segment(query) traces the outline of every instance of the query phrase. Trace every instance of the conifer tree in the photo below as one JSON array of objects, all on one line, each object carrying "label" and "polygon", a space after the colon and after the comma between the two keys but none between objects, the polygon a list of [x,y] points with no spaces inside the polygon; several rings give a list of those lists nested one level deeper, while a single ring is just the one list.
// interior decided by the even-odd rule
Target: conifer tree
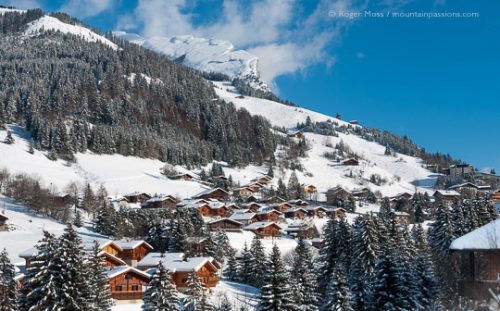
[{"label": "conifer tree", "polygon": [[260,307],[262,311],[287,311],[293,309],[293,303],[289,284],[290,278],[286,270],[282,260],[280,251],[276,243],[273,247],[271,255],[268,262],[269,268],[269,272],[264,275],[265,280],[265,284],[262,288],[262,294]]},{"label": "conifer tree", "polygon": [[0,310],[5,311],[14,311],[18,310],[18,305],[17,301],[16,292],[17,285],[14,279],[15,275],[15,269],[13,264],[11,263],[6,249],[2,249],[4,250],[0,253]]},{"label": "conifer tree", "polygon": [[391,211],[390,203],[388,198],[386,197],[384,197],[381,203],[380,209],[380,213],[381,217],[387,217]]},{"label": "conifer tree", "polygon": [[188,275],[186,297],[184,301],[184,310],[189,311],[201,311],[201,303],[204,290],[203,286],[199,278],[194,271]]},{"label": "conifer tree", "polygon": [[336,264],[331,274],[328,278],[328,283],[325,291],[325,295],[321,309],[323,311],[354,311],[352,304],[352,298],[345,270],[345,266],[340,264]]},{"label": "conifer tree", "polygon": [[252,255],[251,265],[250,270],[251,268],[250,279],[250,284],[258,288],[262,288],[264,284],[264,280],[263,276],[268,272],[266,266],[267,260],[264,248],[260,239],[255,235],[251,244],[250,251]]},{"label": "conifer tree", "polygon": [[81,212],[78,210],[77,210],[74,216],[73,225],[79,228],[83,226],[83,222]]},{"label": "conifer tree", "polygon": [[86,264],[88,271],[86,288],[89,292],[86,294],[88,295],[87,306],[88,310],[97,311],[110,311],[113,304],[113,300],[111,297],[111,291],[108,283],[108,279],[104,272],[105,265],[101,254],[101,250],[97,241],[94,241],[92,251]]},{"label": "conifer tree", "polygon": [[286,187],[286,186],[281,178],[278,179],[277,196],[283,198],[283,199],[287,199],[288,197],[288,190]]},{"label": "conifer tree", "polygon": [[148,288],[145,293],[144,298],[144,303],[141,310],[148,311],[175,311],[179,310],[179,300],[177,291],[175,287],[171,282],[171,278],[170,274],[161,261],[160,261],[153,276]]},{"label": "conifer tree", "polygon": [[235,252],[234,250],[229,253],[229,254],[227,258],[227,264],[224,270],[223,275],[223,276],[229,280],[233,281],[237,281],[239,276],[238,274],[239,272],[239,267],[238,262],[236,259]]},{"label": "conifer tree", "polygon": [[377,261],[379,250],[377,225],[372,216],[368,215],[363,215],[356,218],[353,226],[352,247],[352,256],[350,270],[350,287],[353,297],[353,306],[355,310],[365,310],[367,307],[367,300],[370,295],[370,288],[365,284],[369,284],[374,279],[375,266]]},{"label": "conifer tree", "polygon": [[244,246],[242,253],[241,264],[239,265],[238,274],[238,281],[242,283],[248,284],[252,284],[251,283],[253,277],[252,272],[253,257],[245,241]]},{"label": "conifer tree", "polygon": [[303,238],[301,237],[298,242],[295,251],[291,273],[291,279],[293,284],[300,285],[292,288],[292,297],[295,305],[300,306],[300,310],[307,311],[314,311],[318,310],[317,283],[313,265],[312,254],[310,248]]},{"label": "conifer tree", "polygon": [[7,131],[7,134],[5,139],[5,143],[11,145],[9,144],[13,144],[15,141],[12,135],[11,131]]}]

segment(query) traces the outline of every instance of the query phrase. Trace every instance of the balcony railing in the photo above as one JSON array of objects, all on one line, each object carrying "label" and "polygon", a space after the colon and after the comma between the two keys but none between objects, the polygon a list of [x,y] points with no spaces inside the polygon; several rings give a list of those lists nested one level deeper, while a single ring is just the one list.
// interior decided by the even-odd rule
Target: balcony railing
[{"label": "balcony railing", "polygon": [[122,291],[120,292],[112,292],[111,297],[118,300],[131,300],[142,299],[144,295],[144,292],[142,291]]}]

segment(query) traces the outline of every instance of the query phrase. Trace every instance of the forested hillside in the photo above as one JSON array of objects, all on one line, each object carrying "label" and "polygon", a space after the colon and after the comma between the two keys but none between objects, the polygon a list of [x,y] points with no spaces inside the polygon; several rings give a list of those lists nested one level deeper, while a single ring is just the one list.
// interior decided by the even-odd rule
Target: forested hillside
[{"label": "forested hillside", "polygon": [[74,153],[89,150],[98,153],[115,153],[160,159],[175,164],[202,164],[215,159],[235,164],[261,163],[272,155],[276,147],[276,138],[266,120],[259,116],[252,116],[243,109],[237,110],[233,105],[221,104],[212,87],[197,71],[175,63],[166,58],[124,41],[115,40],[121,49],[115,50],[105,45],[86,41],[78,37],[47,30],[36,36],[22,35],[28,24],[44,14],[38,10],[24,12],[5,12],[0,17],[2,28],[0,42],[0,124],[16,122],[28,129],[34,138],[36,148],[51,150],[51,157],[72,160]]}]

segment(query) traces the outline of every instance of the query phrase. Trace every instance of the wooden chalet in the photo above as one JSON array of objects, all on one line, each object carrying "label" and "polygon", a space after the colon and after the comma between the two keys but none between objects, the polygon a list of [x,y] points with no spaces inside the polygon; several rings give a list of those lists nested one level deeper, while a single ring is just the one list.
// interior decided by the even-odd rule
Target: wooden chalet
[{"label": "wooden chalet", "polygon": [[303,188],[304,192],[308,194],[312,194],[317,192],[317,187],[311,184],[307,184],[303,186]]},{"label": "wooden chalet", "polygon": [[359,161],[357,159],[353,158],[348,158],[350,159],[343,160],[341,163],[342,165],[347,166],[357,166],[359,165]]},{"label": "wooden chalet", "polygon": [[402,192],[404,193],[401,193],[391,198],[399,201],[402,200],[406,200],[406,201],[410,200],[413,196],[413,195],[407,192]]},{"label": "wooden chalet", "polygon": [[283,213],[290,209],[290,208],[294,208],[292,207],[294,206],[286,202],[280,202],[282,203],[278,203],[270,206],[272,207],[272,208],[282,213]]},{"label": "wooden chalet", "polygon": [[464,277],[459,283],[459,296],[466,297],[475,300],[483,300],[491,298],[490,289],[494,289],[500,286],[500,219],[496,220],[476,229],[453,241],[450,246],[453,255],[459,258],[467,264],[461,270]]},{"label": "wooden chalet", "polygon": [[391,211],[389,214],[390,217],[394,218],[397,223],[407,225],[411,223],[410,218],[410,214],[405,212],[403,212]]},{"label": "wooden chalet", "polygon": [[137,203],[141,204],[146,201],[152,198],[151,197],[149,194],[142,192],[143,193],[137,192],[133,192],[135,193],[130,193],[126,195],[123,196],[129,204],[130,203]]},{"label": "wooden chalet", "polygon": [[284,213],[285,217],[286,218],[290,218],[301,219],[307,216],[307,212],[304,208],[300,207],[296,207],[288,210]]},{"label": "wooden chalet", "polygon": [[100,251],[99,255],[102,259],[105,266],[106,267],[113,267],[126,266],[127,264],[125,261],[118,257],[114,255],[108,253],[104,251]]},{"label": "wooden chalet", "polygon": [[219,202],[210,202],[212,203],[208,203],[200,204],[197,208],[200,214],[204,217],[222,217],[228,214],[229,209],[223,203]]},{"label": "wooden chalet", "polygon": [[258,219],[256,213],[251,212],[247,213],[243,212],[234,212],[229,218],[229,219],[242,223],[243,225],[247,225],[258,221]]},{"label": "wooden chalet", "polygon": [[315,238],[311,239],[311,242],[312,246],[318,249],[320,249],[324,247],[325,243],[324,239],[322,238]]},{"label": "wooden chalet", "polygon": [[247,198],[254,195],[254,191],[249,187],[240,187],[242,188],[238,188],[233,191],[233,195],[236,196],[243,198]]},{"label": "wooden chalet", "polygon": [[169,195],[168,196],[156,197],[150,198],[152,199],[147,200],[141,204],[141,208],[175,208],[177,204],[177,199]]},{"label": "wooden chalet", "polygon": [[292,132],[287,135],[289,137],[298,138],[296,139],[300,139],[305,135],[300,131],[294,131],[296,132]]},{"label": "wooden chalet", "polygon": [[326,212],[330,217],[335,218],[344,218],[346,215],[346,210],[342,208],[338,207],[336,208],[327,208],[327,212]]},{"label": "wooden chalet", "polygon": [[254,202],[249,202],[251,203],[244,204],[242,207],[245,209],[247,209],[253,212],[256,212],[263,207],[261,204]]},{"label": "wooden chalet", "polygon": [[190,181],[196,178],[196,176],[190,173],[179,173],[181,174],[172,175],[174,176],[169,176],[169,179],[176,180]]},{"label": "wooden chalet", "polygon": [[274,209],[267,209],[269,210],[260,211],[257,213],[256,214],[257,220],[260,221],[277,221],[280,217],[282,214],[282,213]]},{"label": "wooden chalet", "polygon": [[255,179],[255,181],[259,183],[264,185],[267,184],[272,181],[273,178],[267,175],[262,175],[264,176],[261,176]]},{"label": "wooden chalet", "polygon": [[122,248],[122,251],[115,255],[125,261],[128,265],[136,267],[137,262],[144,258],[147,254],[153,250],[152,246],[146,242],[142,240],[120,240],[115,243]]},{"label": "wooden chalet", "polygon": [[247,187],[251,189],[254,193],[259,192],[260,192],[263,187],[264,189],[264,184],[262,184],[258,182],[254,182],[250,184]]},{"label": "wooden chalet", "polygon": [[112,267],[104,270],[104,271],[108,278],[108,283],[110,287],[112,298],[119,300],[138,300],[143,298],[145,290],[151,279],[151,275],[147,273],[130,266],[122,266],[118,267]]},{"label": "wooden chalet", "polygon": [[351,194],[355,199],[360,200],[364,200],[369,196],[367,195],[371,192],[369,188],[365,187],[364,188],[356,189],[351,192]]},{"label": "wooden chalet", "polygon": [[500,202],[500,189],[497,190],[491,193],[490,198],[493,202],[497,203]]},{"label": "wooden chalet", "polygon": [[211,231],[216,231],[220,230],[230,232],[240,232],[243,226],[244,225],[240,222],[229,218],[223,218],[219,219],[213,220],[207,223],[208,226]]},{"label": "wooden chalet", "polygon": [[160,260],[172,275],[172,283],[181,291],[187,288],[188,284],[187,282],[189,275],[194,272],[200,279],[203,285],[207,288],[211,288],[216,286],[220,279],[219,275],[220,267],[219,263],[211,257],[186,257],[184,253],[149,253],[147,257],[146,257],[138,263],[138,267],[143,270],[155,269]]},{"label": "wooden chalet", "polygon": [[434,192],[433,196],[435,200],[436,204],[437,203],[441,201],[446,205],[451,205],[455,199],[460,198],[460,193],[454,190],[438,190]]},{"label": "wooden chalet", "polygon": [[320,236],[319,232],[314,224],[309,223],[305,222],[294,222],[296,223],[289,224],[285,230],[286,233],[291,236],[295,238],[299,238],[301,237],[305,239],[310,239],[317,238]]},{"label": "wooden chalet", "polygon": [[309,205],[309,203],[301,199],[297,199],[295,200],[291,200],[287,202],[289,203],[296,206],[300,206],[304,207]]},{"label": "wooden chalet", "polygon": [[280,197],[276,196],[271,196],[273,197],[269,197],[266,201],[266,203],[271,204],[276,204],[286,202],[286,200]]},{"label": "wooden chalet", "polygon": [[208,189],[202,192],[195,196],[195,198],[200,199],[215,199],[223,201],[227,199],[229,197],[229,193],[223,189],[221,188],[214,188],[212,189]]},{"label": "wooden chalet", "polygon": [[257,235],[257,236],[262,238],[271,237],[275,238],[281,236],[281,232],[282,228],[277,223],[273,222],[268,222],[265,221],[261,222],[256,222],[244,227],[244,230],[250,231]]},{"label": "wooden chalet", "polygon": [[357,120],[352,120],[348,122],[352,125],[359,125],[359,121]]},{"label": "wooden chalet", "polygon": [[344,201],[349,197],[350,193],[350,192],[339,186],[336,186],[338,187],[328,189],[326,193],[326,199],[328,204],[333,205],[337,205],[338,202]]},{"label": "wooden chalet", "polygon": [[328,211],[328,209],[322,206],[313,206],[305,208],[306,211],[308,216],[311,217],[317,217],[321,218],[326,216]]},{"label": "wooden chalet", "polygon": [[7,217],[1,214],[0,215],[0,228],[4,227],[6,223],[6,222],[8,219]]}]

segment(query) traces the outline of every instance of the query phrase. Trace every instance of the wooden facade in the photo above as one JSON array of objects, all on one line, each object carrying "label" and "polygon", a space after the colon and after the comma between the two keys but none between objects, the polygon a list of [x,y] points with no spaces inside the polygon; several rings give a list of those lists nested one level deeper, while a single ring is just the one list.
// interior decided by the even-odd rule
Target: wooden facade
[{"label": "wooden facade", "polygon": [[144,258],[147,254],[153,250],[153,249],[149,244],[144,241],[138,241],[135,245],[129,246],[122,246],[123,250],[117,254],[117,257],[125,261],[128,265],[132,266],[136,266],[137,262]]},{"label": "wooden facade", "polygon": [[131,300],[142,299],[147,286],[150,280],[150,276],[147,274],[136,269],[128,267],[119,272],[114,275],[110,275],[108,282],[111,290],[111,294],[112,298],[119,300]]},{"label": "wooden facade", "polygon": [[198,209],[199,213],[204,217],[222,217],[226,215],[228,211],[227,207],[222,205],[217,207],[213,207],[208,204],[204,204],[198,207]]},{"label": "wooden facade", "polygon": [[317,217],[321,218],[325,216],[327,213],[327,209],[323,207],[320,206],[316,207],[311,207],[306,209],[308,217]]},{"label": "wooden facade", "polygon": [[303,189],[305,193],[309,194],[313,194],[313,193],[317,192],[317,187],[313,185],[309,184],[308,185],[304,185]]},{"label": "wooden facade", "polygon": [[177,201],[176,199],[170,196],[166,196],[168,197],[158,198],[153,198],[144,202],[141,206],[143,208],[167,208],[171,209],[176,207]]},{"label": "wooden facade", "polygon": [[436,203],[441,201],[442,202],[446,205],[451,205],[455,199],[460,197],[460,195],[458,192],[454,191],[445,191],[439,190],[434,192],[433,196],[435,199],[435,201]]},{"label": "wooden facade", "polygon": [[334,208],[332,209],[328,209],[327,212],[328,215],[333,218],[344,218],[346,215],[346,210],[342,208]]},{"label": "wooden facade", "polygon": [[125,199],[130,203],[138,203],[140,204],[152,198],[151,197],[149,194],[145,193],[132,193],[134,194],[129,194],[124,196]]},{"label": "wooden facade", "polygon": [[211,191],[206,191],[196,196],[196,198],[201,199],[215,199],[224,201],[225,200],[229,197],[229,193],[224,190],[220,188],[217,188],[213,189],[209,190]]},{"label": "wooden facade", "polygon": [[500,202],[500,189],[499,189],[495,191],[491,194],[491,200],[496,203],[499,202]]},{"label": "wooden facade", "polygon": [[273,238],[280,237],[281,235],[281,227],[275,223],[268,223],[268,224],[249,229],[251,231],[259,237],[265,238],[270,237],[275,237]]},{"label": "wooden facade", "polygon": [[272,206],[274,209],[282,213],[286,212],[288,210],[293,207],[292,205],[286,202],[282,202]]},{"label": "wooden facade", "polygon": [[104,263],[105,267],[115,267],[122,266],[126,265],[126,262],[118,257],[115,256],[103,251],[103,252],[100,253],[100,255]]},{"label": "wooden facade", "polygon": [[222,218],[224,219],[215,220],[211,222],[207,223],[211,231],[217,231],[219,230],[233,232],[237,232],[241,231],[243,224],[235,220],[230,219],[226,218]]},{"label": "wooden facade", "polygon": [[341,162],[345,166],[357,166],[359,165],[359,161],[357,159],[351,158],[352,159],[347,159]]},{"label": "wooden facade", "polygon": [[[206,288],[211,288],[216,286],[220,280],[220,277],[217,275],[218,269],[212,262],[207,261],[199,270],[195,272],[200,279],[203,284]],[[172,274],[172,281],[180,291],[188,287],[188,279],[191,272],[183,271],[177,271]]]},{"label": "wooden facade", "polygon": [[257,220],[260,221],[277,221],[282,214],[282,213],[278,211],[273,209],[274,210],[270,210],[263,212],[261,212],[257,214]]},{"label": "wooden facade", "polygon": [[244,188],[240,188],[234,191],[233,194],[240,197],[245,198],[252,196],[254,193],[254,192],[251,188],[247,187],[242,187]]},{"label": "wooden facade", "polygon": [[327,203],[332,205],[336,205],[338,202],[346,200],[349,197],[350,193],[346,190],[340,187],[335,187],[337,188],[332,188],[328,190],[327,189],[326,197]]},{"label": "wooden facade", "polygon": [[307,212],[305,209],[299,208],[296,208],[288,210],[284,213],[286,219],[287,218],[293,218],[300,219],[304,218],[307,214]]},{"label": "wooden facade", "polygon": [[5,216],[0,214],[0,227],[1,227],[5,226],[6,222],[9,219]]}]

